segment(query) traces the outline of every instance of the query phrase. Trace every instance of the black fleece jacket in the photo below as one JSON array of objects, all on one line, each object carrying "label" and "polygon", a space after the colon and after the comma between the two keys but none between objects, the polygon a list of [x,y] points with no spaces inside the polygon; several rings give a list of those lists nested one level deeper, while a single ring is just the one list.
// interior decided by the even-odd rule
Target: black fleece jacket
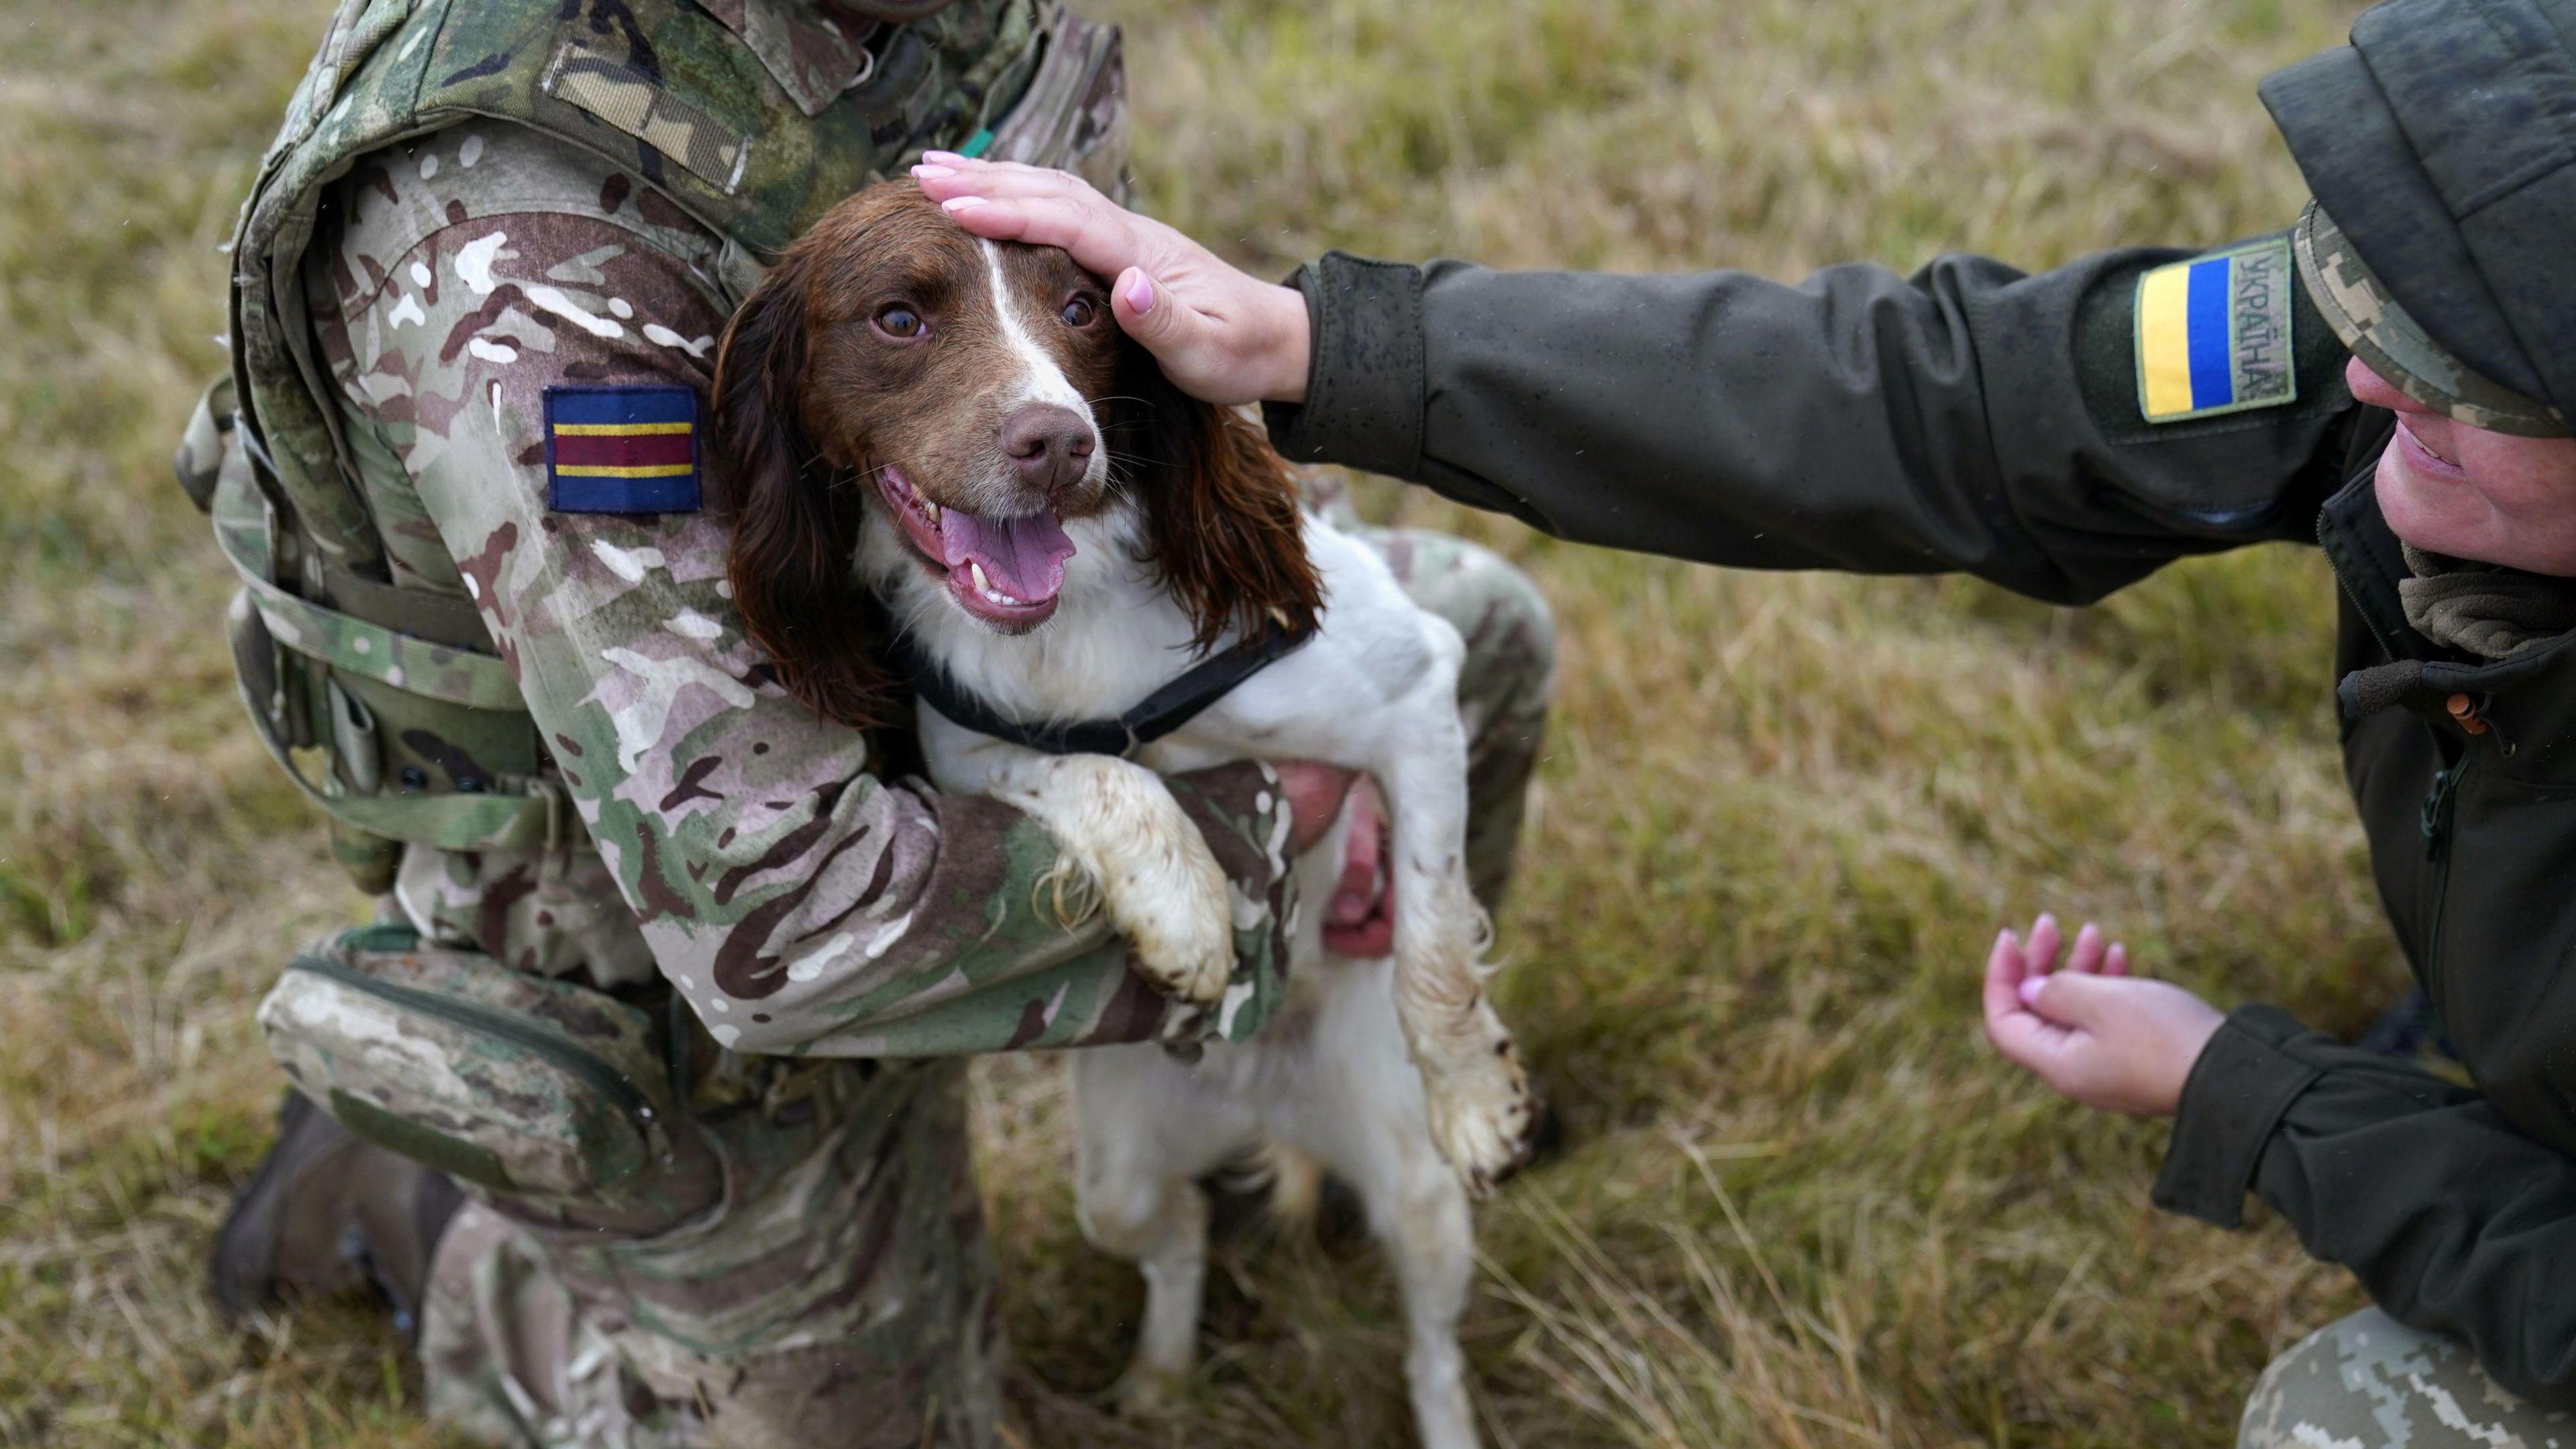
[{"label": "black fleece jacket", "polygon": [[[2370,473],[2391,432],[2388,413],[2356,406],[2340,377],[2345,354],[2302,294],[2293,307],[2297,402],[2188,422],[2149,425],[2137,401],[2133,299],[2141,272],[2190,253],[2132,248],[2032,276],[1980,258],[1944,257],[1910,279],[1868,266],[1830,269],[1793,288],[1737,272],[1645,277],[1497,272],[1447,261],[1416,268],[1332,254],[1299,273],[1316,332],[1307,402],[1269,410],[1272,437],[1288,456],[1385,472],[1575,540],[1732,566],[1896,573],[1969,572],[2045,601],[2093,601],[2177,558],[2265,540],[2321,541],[2345,590],[2338,673],[2372,682],[2345,692],[2344,755],[2392,926],[2480,1087],[2469,1090],[2335,1043],[2265,1005],[2235,1012],[2194,1067],[2155,1192],[2159,1204],[2232,1228],[2250,1189],[2290,1220],[2311,1252],[2349,1267],[2400,1321],[2464,1338],[2498,1381],[2544,1406],[2576,1407],[2576,804],[2576,637],[2498,665],[2450,657],[2407,627],[2395,594],[2404,566],[2371,497]],[[2485,731],[2465,731],[2448,706],[2465,694]]]}]

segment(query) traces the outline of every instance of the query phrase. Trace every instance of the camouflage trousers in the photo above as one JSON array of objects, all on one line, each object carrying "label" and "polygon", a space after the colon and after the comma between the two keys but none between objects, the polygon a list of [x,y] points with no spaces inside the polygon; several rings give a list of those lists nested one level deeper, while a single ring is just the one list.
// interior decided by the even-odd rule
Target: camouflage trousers
[{"label": "camouflage trousers", "polygon": [[[487,1197],[462,1209],[439,1243],[423,1308],[421,1349],[431,1416],[494,1445],[646,1449],[688,1445],[992,1448],[1001,1444],[997,1386],[1004,1347],[993,1311],[992,1266],[969,1162],[963,1064],[958,1062],[789,1062],[756,1063],[747,1087],[681,1125],[687,1146],[647,1208],[581,1211]],[[1545,603],[1524,575],[1490,552],[1442,534],[1361,529],[1419,603],[1452,621],[1467,642],[1459,699],[1471,741],[1470,871],[1480,896],[1492,905],[1506,884],[1547,714],[1554,631]]]},{"label": "camouflage trousers", "polygon": [[494,1444],[606,1446],[715,1444],[774,1449],[828,1443],[862,1449],[992,1445],[1000,1339],[989,1291],[992,1275],[969,1165],[962,1063],[837,1062],[757,1074],[772,1089],[681,1123],[697,1140],[657,1199],[687,1201],[684,1184],[704,1184],[706,1202],[667,1226],[612,1210],[535,1220],[504,1199],[467,1205],[440,1239],[423,1305],[421,1349],[430,1415]]},{"label": "camouflage trousers", "polygon": [[2543,1411],[2501,1389],[2482,1371],[2464,1344],[2403,1326],[2374,1308],[2329,1324],[2270,1363],[2248,1403],[2238,1442],[2242,1449],[2559,1449],[2576,1449],[2576,1415]]}]

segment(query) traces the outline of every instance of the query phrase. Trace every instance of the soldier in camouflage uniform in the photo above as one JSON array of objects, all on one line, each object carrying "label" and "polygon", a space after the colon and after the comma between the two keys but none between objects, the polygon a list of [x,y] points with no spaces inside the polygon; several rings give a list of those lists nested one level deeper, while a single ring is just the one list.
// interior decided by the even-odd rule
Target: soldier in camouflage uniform
[{"label": "soldier in camouflage uniform", "polygon": [[[781,0],[571,0],[560,6],[347,0],[264,168],[236,245],[236,374],[211,392],[180,462],[246,585],[231,624],[251,717],[291,771],[303,745],[328,762],[297,777],[331,817],[343,860],[384,899],[383,924],[322,944],[287,971],[260,1016],[282,1064],[327,1118],[302,1106],[219,1242],[218,1287],[237,1305],[280,1283],[336,1283],[350,1244],[417,1321],[432,1413],[500,1444],[994,1444],[999,1341],[965,1130],[963,1054],[1256,1031],[1276,997],[1288,892],[1279,776],[1249,763],[1174,781],[1239,890],[1238,971],[1251,1000],[1219,1025],[1168,1008],[1096,922],[1070,927],[1051,910],[1052,839],[1009,808],[882,773],[887,742],[819,721],[776,686],[729,603],[721,511],[696,506],[694,459],[661,468],[649,506],[570,506],[551,489],[550,395],[603,384],[707,393],[715,339],[767,256],[840,195],[935,143],[1075,166],[1114,188],[1125,170],[1115,34],[1034,0],[829,4]],[[1504,882],[1545,710],[1552,642],[1545,608],[1522,577],[1483,550],[1425,533],[1380,533],[1397,575],[1469,641],[1460,699],[1473,735],[1475,880],[1490,900]],[[452,1177],[471,1198],[450,1217],[437,1187]]]}]

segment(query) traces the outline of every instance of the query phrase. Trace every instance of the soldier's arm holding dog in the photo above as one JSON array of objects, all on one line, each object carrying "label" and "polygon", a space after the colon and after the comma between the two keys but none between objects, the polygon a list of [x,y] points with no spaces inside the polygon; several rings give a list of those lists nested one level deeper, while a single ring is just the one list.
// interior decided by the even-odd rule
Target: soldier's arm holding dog
[{"label": "soldier's arm holding dog", "polygon": [[1658,277],[1495,271],[1446,260],[1416,267],[1329,254],[1284,288],[1250,278],[1162,223],[1125,213],[1070,176],[936,155],[921,180],[970,231],[1064,245],[1096,273],[1116,277],[1113,311],[1182,385],[1215,401],[1267,401],[1274,439],[1292,459],[1336,462],[1412,480],[1571,539],[1728,565],[1896,573],[1966,571],[2053,602],[2093,600],[2177,557],[2269,539],[2312,540],[2314,508],[2330,490],[2352,404],[2339,375],[2343,350],[2282,269],[2271,292],[2292,342],[2273,359],[2295,379],[2296,402],[2258,412],[2149,426],[2138,398],[2133,305],[2140,275],[2191,253],[2145,248],[2106,252],[2036,276],[1975,257],[1943,257],[1910,278],[1873,266],[1832,267],[1793,287],[1734,270]]},{"label": "soldier's arm holding dog", "polygon": [[[339,389],[352,448],[413,488],[378,491],[373,503],[408,520],[386,531],[410,540],[395,566],[464,586],[514,671],[572,798],[664,973],[724,1044],[746,1050],[900,1055],[1138,1038],[1159,1028],[1165,1003],[1129,974],[1097,923],[1066,930],[1037,888],[1057,862],[1052,838],[1006,806],[879,778],[863,734],[819,720],[771,680],[728,597],[725,522],[709,508],[621,511],[614,474],[579,507],[550,506],[548,390],[570,384],[660,389],[679,418],[706,395],[725,311],[713,234],[603,163],[498,127],[473,168],[430,179],[399,150],[370,159],[338,194],[355,200],[308,291],[319,304],[315,327]],[[1270,922],[1237,942],[1273,950],[1284,907],[1276,821],[1291,806],[1266,767],[1244,764],[1176,781],[1176,793],[1246,897],[1268,907]],[[1335,777],[1302,792],[1338,801]]]}]

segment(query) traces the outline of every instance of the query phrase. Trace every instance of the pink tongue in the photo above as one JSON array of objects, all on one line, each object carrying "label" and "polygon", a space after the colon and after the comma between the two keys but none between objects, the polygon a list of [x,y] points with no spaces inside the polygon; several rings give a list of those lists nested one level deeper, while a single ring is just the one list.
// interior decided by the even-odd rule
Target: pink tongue
[{"label": "pink tongue", "polygon": [[981,566],[993,589],[1026,603],[1039,603],[1055,597],[1062,585],[1064,564],[1077,550],[1052,511],[1006,519],[987,519],[951,508],[940,516],[943,563],[953,570],[963,568],[970,559]]}]

